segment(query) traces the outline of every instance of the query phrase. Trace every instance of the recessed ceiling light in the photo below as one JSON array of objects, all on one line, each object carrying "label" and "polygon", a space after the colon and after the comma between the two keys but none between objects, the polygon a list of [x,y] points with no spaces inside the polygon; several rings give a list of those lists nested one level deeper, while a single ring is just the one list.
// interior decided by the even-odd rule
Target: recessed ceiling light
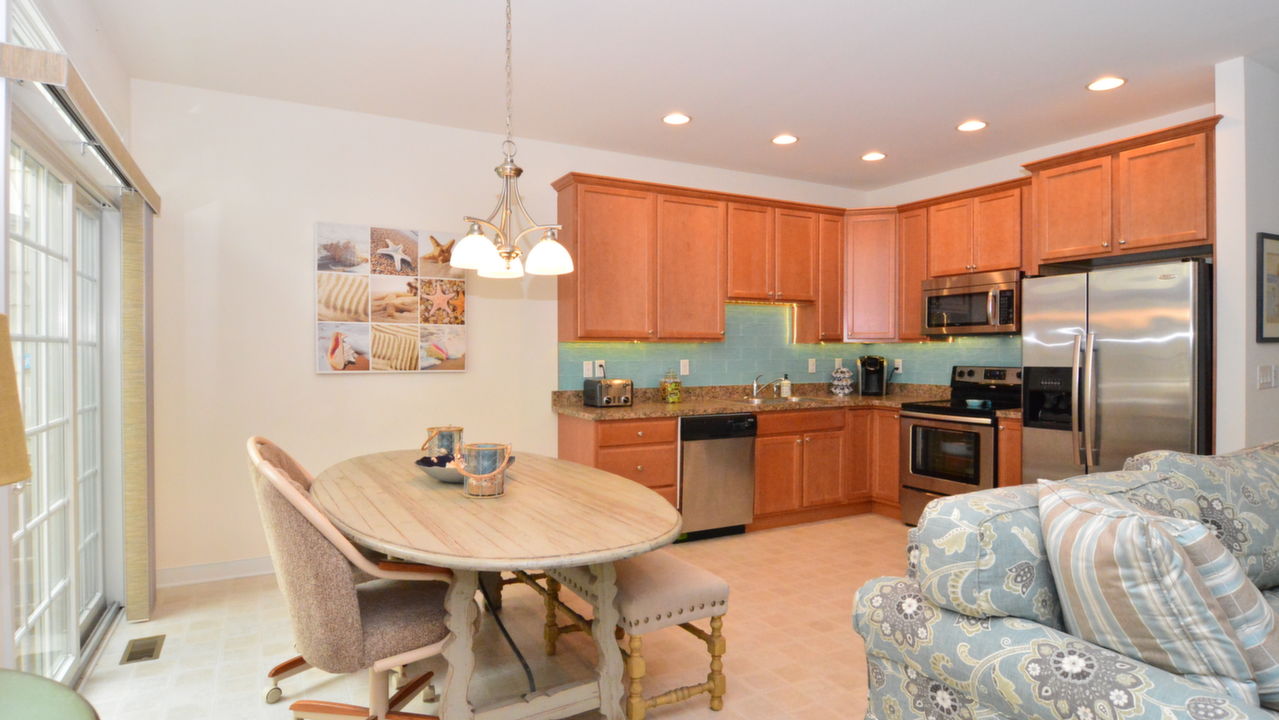
[{"label": "recessed ceiling light", "polygon": [[1092,91],[1106,91],[1115,89],[1125,84],[1126,80],[1116,76],[1103,76],[1088,84],[1087,88]]},{"label": "recessed ceiling light", "polygon": [[669,125],[683,125],[688,123],[691,121],[691,117],[683,113],[677,112],[673,112],[663,117],[663,122]]},{"label": "recessed ceiling light", "polygon": [[876,162],[885,159],[886,155],[884,153],[877,151],[872,151],[862,155],[861,160],[869,162]]},{"label": "recessed ceiling light", "polygon": [[781,134],[776,136],[772,140],[773,143],[779,145],[788,145],[796,143],[798,139],[796,136],[789,134]]},{"label": "recessed ceiling light", "polygon": [[978,131],[987,127],[987,123],[981,120],[975,119],[971,119],[962,123],[957,126],[957,130],[964,132],[973,132]]}]

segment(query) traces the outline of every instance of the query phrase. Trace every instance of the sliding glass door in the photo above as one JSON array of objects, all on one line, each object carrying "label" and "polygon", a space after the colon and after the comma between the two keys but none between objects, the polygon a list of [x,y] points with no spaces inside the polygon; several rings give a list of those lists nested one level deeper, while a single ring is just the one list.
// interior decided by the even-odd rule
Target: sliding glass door
[{"label": "sliding glass door", "polygon": [[15,142],[9,156],[8,304],[14,352],[33,476],[19,487],[9,504],[10,550],[14,587],[12,627],[17,668],[61,680],[75,673],[84,658],[85,643],[104,608],[101,373],[101,212],[97,205],[46,163]]}]

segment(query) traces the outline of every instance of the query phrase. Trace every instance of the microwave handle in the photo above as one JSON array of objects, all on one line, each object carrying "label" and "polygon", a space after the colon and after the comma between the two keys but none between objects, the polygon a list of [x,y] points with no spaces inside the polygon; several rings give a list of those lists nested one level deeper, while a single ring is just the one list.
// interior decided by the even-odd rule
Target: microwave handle
[{"label": "microwave handle", "polygon": [[998,290],[993,289],[988,292],[987,305],[987,314],[986,319],[988,324],[993,327],[999,325],[996,312],[998,297]]}]

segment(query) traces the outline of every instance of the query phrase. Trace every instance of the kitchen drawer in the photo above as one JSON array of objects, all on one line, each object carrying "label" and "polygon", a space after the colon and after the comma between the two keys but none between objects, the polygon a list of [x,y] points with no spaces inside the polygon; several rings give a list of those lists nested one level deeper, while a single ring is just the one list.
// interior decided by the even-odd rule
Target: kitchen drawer
[{"label": "kitchen drawer", "polygon": [[605,421],[598,424],[598,443],[600,447],[674,442],[677,437],[677,418],[667,419]]},{"label": "kitchen drawer", "polygon": [[841,409],[761,412],[757,414],[757,431],[758,435],[803,433],[814,430],[843,429],[845,419],[845,410]]},{"label": "kitchen drawer", "polygon": [[651,488],[674,506],[678,508],[678,496],[677,487],[673,485],[667,486]]},{"label": "kitchen drawer", "polygon": [[645,446],[601,448],[598,452],[596,466],[600,469],[631,479],[651,488],[675,485],[677,473],[677,457],[675,444],[666,444],[659,446]]}]

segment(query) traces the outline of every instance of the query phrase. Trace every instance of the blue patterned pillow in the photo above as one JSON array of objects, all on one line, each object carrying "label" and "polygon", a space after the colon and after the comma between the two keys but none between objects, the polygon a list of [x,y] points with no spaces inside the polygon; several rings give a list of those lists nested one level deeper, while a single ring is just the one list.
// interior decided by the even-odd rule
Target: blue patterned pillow
[{"label": "blue patterned pillow", "polygon": [[[1153,515],[1114,496],[1098,495],[1062,484],[1041,481],[1039,506],[1047,556],[1052,567],[1067,630],[1075,636],[1222,691],[1248,704],[1259,705],[1258,689],[1247,652],[1222,602],[1253,611],[1257,603],[1269,610],[1257,591],[1205,526],[1195,521]],[[1195,559],[1203,563],[1212,584],[1201,574]],[[1242,594],[1248,589],[1257,596],[1252,604]],[[1223,557],[1236,567],[1234,574],[1221,561]],[[1213,591],[1224,593],[1220,600]]]}]

